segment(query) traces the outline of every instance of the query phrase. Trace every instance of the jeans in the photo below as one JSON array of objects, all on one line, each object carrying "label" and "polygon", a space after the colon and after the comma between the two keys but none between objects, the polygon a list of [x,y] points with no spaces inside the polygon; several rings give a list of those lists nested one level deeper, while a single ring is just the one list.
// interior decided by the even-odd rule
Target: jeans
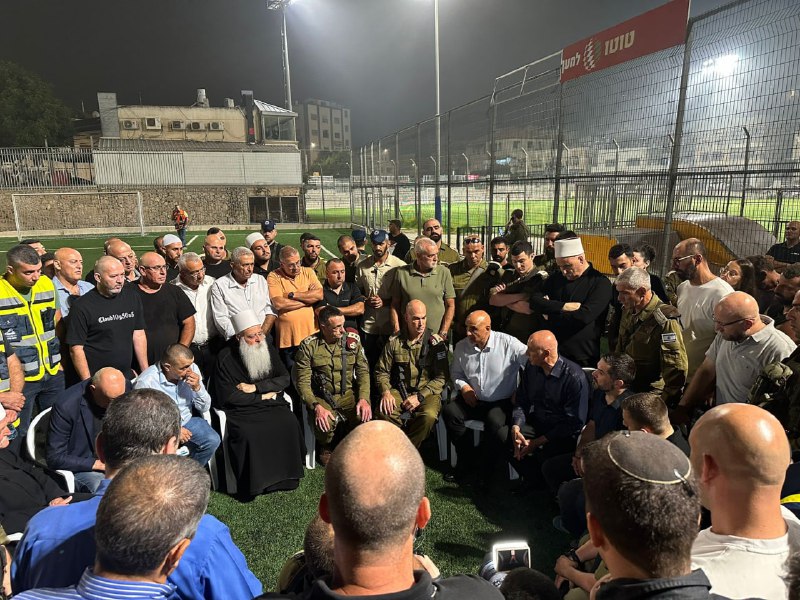
[{"label": "jeans", "polygon": [[181,241],[182,245],[185,245],[186,231],[185,227],[180,229],[176,230],[176,232],[178,236]]},{"label": "jeans", "polygon": [[92,471],[88,472],[75,472],[73,473],[75,481],[75,491],[78,492],[94,493],[102,481],[106,477],[103,472]]},{"label": "jeans", "polygon": [[34,405],[38,407],[37,413],[46,410],[54,405],[58,397],[65,390],[65,381],[63,372],[60,370],[57,374],[53,375],[46,374],[43,378],[37,381],[24,382],[23,393],[25,397],[25,404],[19,416],[21,420],[19,428],[19,436],[24,437],[32,420]]},{"label": "jeans", "polygon": [[192,436],[186,444],[189,451],[189,456],[203,466],[206,465],[214,454],[220,444],[220,437],[203,418],[197,417],[192,417],[187,423],[181,425],[192,433]]}]

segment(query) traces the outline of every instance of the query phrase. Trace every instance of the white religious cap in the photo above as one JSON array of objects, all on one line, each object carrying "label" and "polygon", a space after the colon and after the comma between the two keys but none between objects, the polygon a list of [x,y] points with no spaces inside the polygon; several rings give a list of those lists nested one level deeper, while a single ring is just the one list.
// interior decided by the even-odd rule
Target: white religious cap
[{"label": "white religious cap", "polygon": [[248,235],[245,239],[246,247],[249,248],[257,241],[262,240],[266,241],[263,235],[259,232],[255,232]]},{"label": "white religious cap", "polygon": [[232,317],[232,324],[237,335],[238,334],[249,328],[262,324],[260,320],[257,317],[253,310],[249,309],[245,309]]},{"label": "white religious cap", "polygon": [[556,240],[554,244],[555,248],[555,258],[567,258],[584,254],[584,250],[580,238],[573,238],[560,240]]},{"label": "white religious cap", "polygon": [[163,237],[162,243],[165,247],[178,243],[182,243],[179,237],[173,234],[168,234]]}]

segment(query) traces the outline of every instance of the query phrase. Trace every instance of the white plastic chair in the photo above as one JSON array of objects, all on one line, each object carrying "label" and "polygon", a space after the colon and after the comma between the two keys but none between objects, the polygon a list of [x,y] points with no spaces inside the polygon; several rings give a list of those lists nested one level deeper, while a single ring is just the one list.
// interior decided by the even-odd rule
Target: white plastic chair
[{"label": "white plastic chair", "polygon": [[[37,454],[36,434],[39,429],[45,430],[45,441],[49,425],[51,408],[47,408],[36,416],[30,424],[25,440],[26,449],[29,456],[32,460],[41,466],[48,468],[46,462],[45,458],[42,453],[42,447]],[[69,493],[74,493],[75,489],[75,484],[73,472],[66,470],[52,470],[63,478],[65,483],[66,488]]]}]

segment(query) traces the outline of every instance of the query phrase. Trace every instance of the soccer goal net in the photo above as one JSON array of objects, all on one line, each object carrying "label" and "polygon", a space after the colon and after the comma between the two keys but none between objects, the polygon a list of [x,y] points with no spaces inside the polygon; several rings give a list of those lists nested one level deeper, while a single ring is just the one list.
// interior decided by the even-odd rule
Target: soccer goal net
[{"label": "soccer goal net", "polygon": [[51,192],[19,193],[11,194],[15,225],[19,239],[41,235],[56,235],[95,234],[107,232],[135,232],[145,235],[141,193],[137,191],[111,192],[83,191],[81,192]]}]

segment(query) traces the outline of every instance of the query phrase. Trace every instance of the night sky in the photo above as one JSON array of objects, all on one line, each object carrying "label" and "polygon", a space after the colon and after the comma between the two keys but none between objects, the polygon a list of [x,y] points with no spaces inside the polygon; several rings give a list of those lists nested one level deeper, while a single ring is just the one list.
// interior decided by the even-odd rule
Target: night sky
[{"label": "night sky", "polygon": [[[192,104],[198,87],[205,88],[213,106],[220,106],[224,97],[240,98],[240,89],[253,89],[256,98],[279,105],[284,105],[279,12],[267,11],[263,0],[3,0],[0,6],[0,57],[22,64],[52,84],[56,94],[74,109],[96,110],[96,91],[116,91],[120,104]],[[433,0],[296,0],[287,11],[293,99],[320,98],[340,103],[352,109],[353,142],[356,146],[435,114]],[[440,0],[441,102],[442,112],[490,92],[496,77],[663,3],[657,0]],[[724,4],[724,0],[694,0],[691,11],[693,16]]]}]

